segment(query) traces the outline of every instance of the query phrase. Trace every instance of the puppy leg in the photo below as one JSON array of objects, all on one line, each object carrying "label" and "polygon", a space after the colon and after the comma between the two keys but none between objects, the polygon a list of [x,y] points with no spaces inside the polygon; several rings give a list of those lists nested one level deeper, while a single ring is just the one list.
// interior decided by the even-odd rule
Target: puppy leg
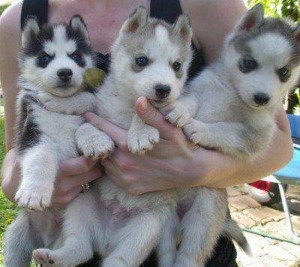
[{"label": "puppy leg", "polygon": [[206,261],[212,252],[218,238],[222,229],[222,225],[226,218],[227,211],[226,206],[227,206],[226,193],[223,191],[215,190],[207,188],[200,188],[198,193],[190,210],[185,215],[182,221],[181,227],[182,229],[182,243],[181,243],[174,267],[183,267],[181,266],[195,267],[204,266]]},{"label": "puppy leg", "polygon": [[233,155],[246,154],[250,154],[249,148],[247,144],[247,139],[245,138],[246,130],[242,124],[238,123],[226,123],[222,122],[216,123],[205,123],[198,121],[194,119],[191,119],[190,122],[183,127],[184,132],[189,140],[200,145],[218,149],[226,153]]},{"label": "puppy leg", "polygon": [[159,237],[163,226],[168,216],[170,216],[170,211],[166,209],[147,212],[138,215],[127,223],[126,226],[121,229],[115,234],[113,236],[110,243],[112,248],[112,253],[103,261],[103,267],[139,267],[159,241]]},{"label": "puppy leg", "polygon": [[31,225],[29,215],[25,210],[21,210],[14,222],[9,226],[5,233],[4,238],[4,247],[3,251],[4,257],[4,263],[6,267],[29,267],[31,260],[31,256],[33,248],[39,245],[42,245],[42,241],[38,233],[33,233],[33,229],[30,229]]},{"label": "puppy leg", "polygon": [[[65,266],[74,266],[83,263],[93,257],[93,229],[101,227],[97,213],[97,206],[95,205],[95,201],[92,194],[86,193],[76,198],[68,207],[65,214],[65,220],[63,226],[63,247],[53,250],[42,248],[34,250],[33,257],[36,261],[42,264],[51,264]],[[94,238],[103,238],[99,236],[96,236]]]},{"label": "puppy leg", "polygon": [[54,183],[58,168],[58,160],[56,147],[49,138],[44,137],[38,144],[33,147],[26,150],[20,159],[22,182],[16,194],[15,199],[18,205],[22,207],[26,207],[35,210],[42,210],[45,208],[50,206],[52,194],[54,190]]},{"label": "puppy leg", "polygon": [[157,250],[158,261],[159,263],[159,267],[171,267],[174,265],[176,257],[176,246],[178,234],[178,228],[180,224],[180,220],[179,219],[176,211],[174,211],[163,227],[159,243]]},{"label": "puppy leg", "polygon": [[130,128],[128,132],[128,147],[131,152],[134,153],[142,154],[152,149],[154,144],[159,142],[159,133],[157,129],[151,126],[146,124],[136,115],[135,114],[132,120]]},{"label": "puppy leg", "polygon": [[76,142],[80,151],[87,157],[90,157],[94,159],[99,159],[99,158],[103,159],[105,158],[110,154],[111,154],[114,148],[114,144],[110,137],[96,128],[90,124],[88,123],[84,123],[77,129],[75,137],[76,138]]}]

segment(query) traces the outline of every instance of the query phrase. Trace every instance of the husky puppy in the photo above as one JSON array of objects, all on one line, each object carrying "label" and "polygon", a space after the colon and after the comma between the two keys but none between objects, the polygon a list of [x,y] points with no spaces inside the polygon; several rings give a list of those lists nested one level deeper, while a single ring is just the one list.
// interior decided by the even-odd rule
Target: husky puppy
[{"label": "husky puppy", "polygon": [[[129,130],[129,149],[136,153],[141,153],[152,148],[153,144],[159,140],[158,130],[142,122],[135,113],[134,105],[138,97],[145,96],[157,106],[162,107],[174,102],[179,95],[186,79],[188,66],[191,60],[191,39],[192,33],[188,18],[184,15],[180,16],[175,24],[171,25],[161,20],[149,18],[145,9],[140,7],[126,20],[112,49],[111,69],[109,74],[96,94],[97,98],[97,113],[119,126]],[[137,196],[130,195],[120,187],[112,182],[110,178],[106,176],[101,178],[93,188],[86,194],[82,194],[71,203],[66,210],[63,231],[64,242],[62,247],[56,250],[38,249],[34,251],[33,256],[40,263],[58,266],[73,266],[81,263],[91,258],[94,251],[103,257],[103,266],[108,267],[125,266],[130,267],[139,266],[158,243],[162,227],[176,206],[174,191],[159,192]]]},{"label": "husky puppy", "polygon": [[[182,126],[187,138],[199,145],[221,151],[234,157],[249,161],[259,157],[269,144],[276,126],[274,118],[275,113],[282,104],[282,99],[291,88],[299,81],[300,67],[300,24],[294,27],[282,20],[271,18],[264,18],[263,6],[259,4],[252,8],[244,15],[226,40],[224,49],[219,61],[209,67],[191,82],[187,87],[182,97],[174,104],[173,109],[166,117],[176,125]],[[179,206],[190,207],[179,224],[178,218],[173,219],[173,229],[180,228],[183,235],[181,244],[175,260],[175,266],[204,266],[206,258],[210,255],[225,219],[227,203],[225,191],[205,188],[186,190],[179,201]],[[174,258],[176,230],[169,232],[164,240],[165,248],[170,244],[169,249],[170,258]],[[229,225],[226,221],[225,228]],[[238,233],[234,231],[230,234]]]},{"label": "husky puppy", "polygon": [[81,17],[77,15],[71,18],[69,24],[57,24],[40,28],[36,19],[32,17],[27,20],[22,36],[22,50],[20,56],[20,69],[21,73],[19,82],[20,90],[17,100],[17,143],[18,155],[17,159],[20,165],[22,181],[15,197],[17,204],[21,207],[37,211],[22,210],[14,222],[9,226],[4,239],[4,253],[5,265],[9,267],[23,267],[30,265],[32,249],[39,247],[51,247],[59,235],[59,222],[63,210],[43,210],[50,206],[59,161],[77,157],[82,153],[88,156],[92,155],[96,158],[112,151],[114,146],[112,141],[102,133],[89,125],[89,128],[85,127],[85,135],[76,134],[77,128],[85,122],[81,116],[63,114],[49,111],[46,106],[48,100],[55,104],[60,98],[65,98],[64,107],[71,113],[89,110],[93,110],[93,106],[88,103],[83,106],[79,102],[75,106],[67,100],[75,96],[79,100],[84,98],[87,94],[93,96],[83,82],[83,74],[85,70],[94,66],[94,53],[91,48],[86,27]]}]

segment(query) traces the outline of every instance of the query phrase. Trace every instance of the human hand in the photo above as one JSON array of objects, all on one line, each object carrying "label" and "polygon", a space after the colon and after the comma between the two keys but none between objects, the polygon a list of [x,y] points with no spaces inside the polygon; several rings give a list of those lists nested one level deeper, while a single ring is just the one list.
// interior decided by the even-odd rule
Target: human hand
[{"label": "human hand", "polygon": [[193,156],[193,150],[198,149],[193,144],[187,141],[181,129],[173,126],[165,120],[162,114],[151,105],[148,102],[143,96],[136,101],[136,111],[139,117],[146,123],[158,129],[160,134],[160,139],[159,143],[155,145],[152,151],[143,155],[135,155],[129,152],[127,140],[127,131],[92,113],[86,113],[86,117],[89,122],[109,135],[113,140],[117,147],[112,155],[102,162],[106,172],[113,181],[124,188],[132,194],[140,194],[148,192],[164,190],[179,187],[186,187],[195,186],[198,178],[201,174],[201,171],[195,174],[192,166],[195,162]]},{"label": "human hand", "polygon": [[88,158],[83,156],[74,158],[64,161],[59,164],[59,168],[55,184],[55,190],[53,194],[52,199],[51,207],[59,208],[64,207],[75,198],[77,197],[82,190],[82,185],[89,183],[98,178],[102,175],[102,167],[98,162]]}]

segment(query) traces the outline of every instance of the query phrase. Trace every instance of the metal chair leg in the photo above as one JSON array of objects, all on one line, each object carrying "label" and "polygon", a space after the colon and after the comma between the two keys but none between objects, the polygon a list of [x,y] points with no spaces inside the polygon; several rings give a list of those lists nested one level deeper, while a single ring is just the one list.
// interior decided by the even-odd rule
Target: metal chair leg
[{"label": "metal chair leg", "polygon": [[287,224],[290,234],[294,241],[300,244],[300,239],[294,232],[291,220],[289,209],[287,202],[286,197],[283,186],[281,183],[278,183],[279,189],[284,210],[287,223]]}]

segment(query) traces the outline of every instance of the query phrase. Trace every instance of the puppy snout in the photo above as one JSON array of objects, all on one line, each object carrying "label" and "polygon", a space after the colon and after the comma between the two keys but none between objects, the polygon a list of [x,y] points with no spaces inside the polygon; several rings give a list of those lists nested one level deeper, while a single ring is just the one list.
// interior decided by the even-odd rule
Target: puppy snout
[{"label": "puppy snout", "polygon": [[169,95],[171,91],[171,87],[167,85],[159,84],[157,85],[156,85],[154,89],[155,89],[155,93],[156,95],[159,99],[163,99],[169,96]]},{"label": "puppy snout", "polygon": [[253,98],[254,98],[254,101],[256,104],[262,106],[260,105],[265,105],[269,102],[270,98],[267,94],[263,93],[256,93]]},{"label": "puppy snout", "polygon": [[71,69],[65,68],[61,69],[60,68],[57,72],[57,74],[61,81],[66,82],[70,81],[72,77],[73,74]]}]

